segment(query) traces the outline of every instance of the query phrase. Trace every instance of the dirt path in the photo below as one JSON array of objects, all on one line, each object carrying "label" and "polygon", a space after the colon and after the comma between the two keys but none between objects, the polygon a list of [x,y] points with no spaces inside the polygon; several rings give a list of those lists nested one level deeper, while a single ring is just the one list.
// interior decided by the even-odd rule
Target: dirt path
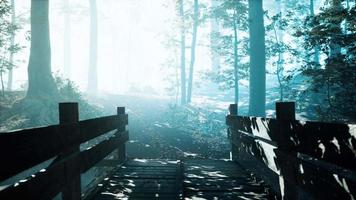
[{"label": "dirt path", "polygon": [[[229,158],[229,153],[226,138],[220,138],[209,134],[197,133],[194,127],[195,125],[172,119],[169,121],[168,116],[171,111],[169,99],[153,97],[142,97],[111,95],[106,95],[99,99],[93,100],[93,103],[102,106],[105,111],[110,114],[114,114],[116,106],[126,106],[126,111],[129,115],[129,122],[130,140],[127,146],[128,156],[134,158],[170,158],[172,159],[188,157],[193,157],[204,158],[208,157]],[[217,148],[212,147],[217,144],[221,146]],[[190,126],[190,130],[186,131],[188,126]]]}]

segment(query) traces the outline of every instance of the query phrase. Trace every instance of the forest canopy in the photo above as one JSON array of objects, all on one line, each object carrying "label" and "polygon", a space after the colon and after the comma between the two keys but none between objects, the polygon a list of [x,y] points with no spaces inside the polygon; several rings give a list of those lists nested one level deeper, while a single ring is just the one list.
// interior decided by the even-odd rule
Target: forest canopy
[{"label": "forest canopy", "polygon": [[139,0],[135,1],[97,0],[0,0],[0,38],[1,122],[3,127],[11,128],[38,125],[56,122],[56,107],[58,102],[67,101],[81,101],[85,118],[100,114],[105,106],[101,101],[111,95],[164,98],[170,107],[183,106],[196,106],[202,103],[217,108],[226,107],[230,103],[238,103],[238,114],[256,116],[274,116],[274,105],[275,101],[296,101],[298,118],[311,120],[356,122],[356,84],[355,57],[356,41],[356,10],[354,1],[344,0],[279,0],[267,1],[257,0]]}]

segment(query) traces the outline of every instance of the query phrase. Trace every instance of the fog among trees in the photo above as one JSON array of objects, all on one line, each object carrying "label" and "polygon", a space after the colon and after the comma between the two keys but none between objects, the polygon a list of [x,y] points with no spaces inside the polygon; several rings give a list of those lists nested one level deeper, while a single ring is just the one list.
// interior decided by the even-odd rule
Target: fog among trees
[{"label": "fog among trees", "polygon": [[[132,152],[137,147],[143,148],[152,157],[167,157],[179,154],[186,156],[202,156],[227,155],[228,144],[226,137],[225,115],[229,104],[236,102],[239,115],[266,117],[275,117],[275,101],[295,101],[297,119],[333,122],[356,123],[356,12],[355,1],[342,0],[146,0],[1,0],[0,8],[0,132],[58,123],[58,102],[79,102],[80,119],[86,119],[114,113],[116,106],[125,106],[129,115],[129,126]],[[157,141],[165,141],[163,146],[155,146]],[[187,142],[195,139],[199,145]]]}]

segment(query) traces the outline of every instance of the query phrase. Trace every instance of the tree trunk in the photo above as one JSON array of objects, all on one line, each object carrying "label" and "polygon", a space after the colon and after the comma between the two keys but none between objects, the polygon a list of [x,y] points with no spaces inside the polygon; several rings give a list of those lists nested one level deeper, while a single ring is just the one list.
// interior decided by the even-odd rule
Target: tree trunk
[{"label": "tree trunk", "polygon": [[[220,59],[219,55],[216,51],[217,45],[218,47],[217,41],[214,35],[217,35],[215,34],[219,33],[219,26],[218,21],[215,17],[211,17],[210,22],[211,29],[210,32],[210,42],[211,60],[211,68],[214,73],[216,73],[219,71],[220,65]],[[218,1],[216,0],[211,0],[211,8],[213,9],[217,7],[218,5]]]},{"label": "tree trunk", "polygon": [[64,46],[63,51],[64,49],[63,56],[64,54],[63,60],[64,58],[63,69],[65,78],[71,79],[71,36],[70,38],[71,30],[70,15],[70,11],[69,0],[64,0],[64,42]]},{"label": "tree trunk", "polygon": [[[8,72],[8,79],[7,86],[7,90],[10,91],[12,90],[13,78],[13,67],[11,67]],[[14,24],[15,24],[15,15],[16,17],[15,8],[15,4],[14,0],[11,0],[11,23]],[[11,50],[9,58],[9,61],[12,65],[14,62],[14,54]],[[15,38],[15,34],[14,32],[11,36],[10,41],[10,46],[13,46],[14,44]]]},{"label": "tree trunk", "polygon": [[51,51],[50,42],[49,21],[48,16],[49,8],[49,4],[48,0],[31,0],[31,40],[30,55],[28,67],[28,84],[27,99],[32,97],[36,98],[46,96],[54,97],[58,95],[58,91],[51,72]]},{"label": "tree trunk", "polygon": [[181,104],[184,105],[186,104],[186,80],[185,63],[185,30],[184,21],[185,23],[184,16],[184,9],[183,0],[179,0],[179,10],[181,21]]},{"label": "tree trunk", "polygon": [[[337,29],[334,33],[330,40],[330,44],[329,47],[330,49],[329,54],[329,58],[333,59],[339,57],[341,54],[341,48],[339,42],[340,39],[337,36],[342,34],[341,23],[342,23],[342,19],[341,18],[339,19],[334,20],[334,26],[338,28]],[[341,0],[332,0],[331,3],[332,1],[331,5],[335,11],[339,11],[343,9],[342,8]]]},{"label": "tree trunk", "polygon": [[198,0],[194,0],[194,11],[193,28],[192,37],[191,50],[191,54],[190,67],[189,76],[188,87],[187,102],[190,103],[191,101],[192,95],[193,81],[194,69],[195,57],[196,41],[197,37],[198,19],[199,9]]},{"label": "tree trunk", "polygon": [[[313,57],[314,64],[319,65],[320,65],[320,57],[319,59],[320,52],[320,48],[319,46],[315,46],[314,48],[314,52]],[[313,16],[315,15],[314,10],[314,0],[310,0],[310,16],[314,17]]]},{"label": "tree trunk", "polygon": [[[279,29],[278,28],[278,32],[276,28],[274,23],[273,26],[275,36],[275,40],[277,44],[278,48],[278,53],[277,68],[276,73],[279,85],[280,92],[280,97],[279,101],[283,101],[284,99],[284,86],[282,78],[283,78],[283,58],[283,53],[281,47],[281,46],[283,43],[283,31]],[[278,1],[277,4],[279,14],[280,13],[282,19],[282,10],[281,1]]]},{"label": "tree trunk", "polygon": [[238,106],[239,98],[239,85],[238,68],[238,44],[237,27],[237,11],[235,8],[234,13],[234,20],[233,24],[234,32],[234,96],[235,104],[237,104]]},{"label": "tree trunk", "polygon": [[91,94],[97,94],[98,90],[97,71],[97,20],[97,9],[96,0],[89,0],[90,4],[90,41],[89,58],[89,62],[88,81],[88,85],[87,92]]},{"label": "tree trunk", "polygon": [[249,115],[254,116],[265,116],[265,112],[266,94],[265,95],[266,87],[266,72],[265,43],[265,31],[264,26],[263,11],[262,0],[248,0],[249,10],[248,8],[249,16],[249,24],[250,46],[250,69],[249,90],[250,94],[249,101]]}]

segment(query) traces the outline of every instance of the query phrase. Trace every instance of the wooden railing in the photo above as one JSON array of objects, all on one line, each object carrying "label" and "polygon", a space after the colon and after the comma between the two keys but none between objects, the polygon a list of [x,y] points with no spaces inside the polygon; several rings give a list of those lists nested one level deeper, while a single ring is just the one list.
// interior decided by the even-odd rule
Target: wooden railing
[{"label": "wooden railing", "polygon": [[[79,121],[78,103],[59,103],[59,124],[51,126],[0,133],[0,182],[12,177],[21,172],[52,158],[55,158],[48,167],[13,185],[9,185],[4,189],[0,191],[0,199],[48,199],[52,198],[61,192],[64,200],[81,199],[81,173],[85,172],[103,159],[117,148],[118,152],[116,159],[117,164],[124,162],[126,158],[125,147],[125,143],[128,139],[128,132],[125,127],[128,123],[128,116],[125,112],[125,107],[117,107],[117,115]],[[79,145],[114,130],[115,132],[110,137],[87,149],[80,151]]]},{"label": "wooden railing", "polygon": [[228,133],[232,146],[232,159],[236,161],[261,178],[271,186],[275,192],[286,199],[356,199],[356,125],[302,121],[295,120],[294,102],[282,102],[276,104],[276,113],[277,119],[238,116],[236,103],[229,106],[230,113],[226,118],[226,122],[228,126]]}]

